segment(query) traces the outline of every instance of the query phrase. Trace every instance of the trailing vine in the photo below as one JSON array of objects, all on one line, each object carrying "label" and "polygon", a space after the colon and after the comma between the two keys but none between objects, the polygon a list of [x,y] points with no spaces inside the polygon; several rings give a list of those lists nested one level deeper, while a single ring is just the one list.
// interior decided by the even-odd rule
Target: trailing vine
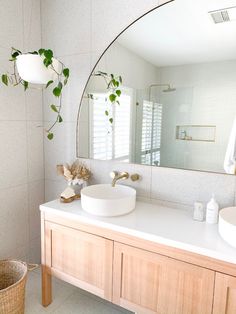
[{"label": "trailing vine", "polygon": [[[101,71],[97,71],[92,74],[92,76],[101,77],[103,78],[106,84],[106,88],[108,92],[108,96],[106,99],[107,102],[109,100],[112,105],[116,104],[120,105],[119,99],[122,93],[120,87],[122,83],[122,78],[119,74],[119,76],[115,76],[114,74],[109,74],[105,72]],[[109,121],[112,125],[113,121],[113,117],[109,117],[109,111],[107,110],[105,110],[105,115],[108,116]],[[87,98],[94,99],[94,97],[92,93],[89,93]]]},{"label": "trailing vine", "polygon": [[59,72],[54,68],[53,63],[53,59],[54,57],[52,49],[44,49],[42,48],[37,51],[22,53],[19,49],[12,48],[11,52],[11,56],[9,60],[11,62],[13,62],[13,73],[6,73],[2,74],[1,79],[3,84],[7,86],[9,85],[14,86],[22,85],[25,91],[29,88],[29,82],[23,80],[19,75],[17,70],[16,61],[18,56],[24,54],[32,54],[41,56],[43,60],[43,63],[46,68],[50,67],[56,74],[57,79],[48,81],[44,88],[46,89],[51,86],[53,95],[55,96],[57,100],[56,104],[51,104],[50,107],[52,111],[56,113],[56,117],[55,120],[50,127],[45,130],[47,134],[47,138],[52,141],[54,134],[52,131],[54,127],[57,123],[62,123],[63,119],[61,115],[62,103],[62,91],[68,81],[70,73],[69,68],[66,68],[64,64],[61,61],[57,60],[60,64],[61,68]]}]

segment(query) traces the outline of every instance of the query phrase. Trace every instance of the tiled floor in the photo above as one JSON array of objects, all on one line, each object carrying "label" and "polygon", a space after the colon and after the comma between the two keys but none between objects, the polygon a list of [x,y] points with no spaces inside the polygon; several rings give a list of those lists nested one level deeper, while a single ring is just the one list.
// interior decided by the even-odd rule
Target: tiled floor
[{"label": "tiled floor", "polygon": [[56,279],[53,280],[53,302],[45,309],[41,304],[41,280],[40,271],[36,270],[29,273],[26,290],[26,309],[25,314],[39,314],[43,313],[66,314],[130,314],[131,312],[127,311],[90,294],[64,282],[60,281]]}]

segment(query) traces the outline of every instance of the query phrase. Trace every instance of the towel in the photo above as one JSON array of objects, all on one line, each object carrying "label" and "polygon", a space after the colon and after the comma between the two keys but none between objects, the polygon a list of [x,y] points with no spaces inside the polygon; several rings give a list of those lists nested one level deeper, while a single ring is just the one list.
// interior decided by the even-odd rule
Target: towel
[{"label": "towel", "polygon": [[225,156],[224,165],[224,169],[226,173],[231,174],[235,174],[236,166],[236,118],[235,118],[232,129],[230,135],[226,152]]}]

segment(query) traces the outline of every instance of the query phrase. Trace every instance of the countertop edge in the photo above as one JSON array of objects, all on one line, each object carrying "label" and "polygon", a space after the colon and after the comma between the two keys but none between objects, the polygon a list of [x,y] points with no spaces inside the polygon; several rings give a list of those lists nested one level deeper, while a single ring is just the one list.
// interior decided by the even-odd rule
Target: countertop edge
[{"label": "countertop edge", "polygon": [[83,216],[79,216],[69,212],[64,212],[57,209],[51,208],[44,205],[40,205],[40,211],[53,213],[63,217],[71,218],[79,222],[88,224],[115,231],[128,235],[145,240],[175,248],[183,250],[200,255],[236,265],[236,261],[235,258],[216,251],[207,249],[202,247],[193,245],[186,243],[166,238],[148,233],[131,229],[126,227],[119,226],[111,223],[95,220],[91,218]]}]

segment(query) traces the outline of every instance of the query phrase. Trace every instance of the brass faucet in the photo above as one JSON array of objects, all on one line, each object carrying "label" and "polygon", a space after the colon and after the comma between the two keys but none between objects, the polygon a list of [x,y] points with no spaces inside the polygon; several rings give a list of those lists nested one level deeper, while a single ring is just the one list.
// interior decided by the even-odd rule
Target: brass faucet
[{"label": "brass faucet", "polygon": [[127,179],[129,178],[129,174],[127,172],[123,172],[119,173],[116,171],[114,171],[110,173],[111,178],[113,179],[111,184],[113,188],[114,186],[115,188],[115,185],[117,181],[122,179],[123,180]]}]

